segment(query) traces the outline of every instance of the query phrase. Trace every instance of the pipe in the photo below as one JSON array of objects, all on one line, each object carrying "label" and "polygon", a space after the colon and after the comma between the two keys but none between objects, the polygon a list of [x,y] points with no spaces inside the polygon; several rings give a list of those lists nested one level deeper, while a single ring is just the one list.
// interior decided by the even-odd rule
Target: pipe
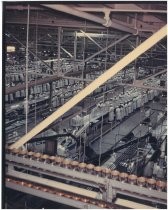
[{"label": "pipe", "polygon": [[[41,4],[44,6],[50,8],[54,10],[56,10],[70,14],[78,17],[86,19],[90,21],[92,21],[98,23],[102,25],[106,25],[107,21],[106,20],[94,15],[84,12],[78,10],[72,7],[64,5],[58,4]],[[136,30],[132,28],[127,27],[129,26],[122,25],[118,23],[116,23],[112,21],[111,20],[108,26],[108,27],[115,28],[115,29],[123,31],[134,34],[136,33]]]},{"label": "pipe", "polygon": [[90,94],[100,86],[102,85],[129,64],[142,54],[145,52],[161,40],[167,35],[167,25],[166,25],[158,31],[142,43],[136,48],[124,57],[113,66],[92,82],[86,87],[81,91],[78,93],[62,106],[49,116],[43,121],[36,126],[29,132],[9,147],[14,148],[18,148],[20,147],[43,130],[48,126],[55,121],[64,114]]}]

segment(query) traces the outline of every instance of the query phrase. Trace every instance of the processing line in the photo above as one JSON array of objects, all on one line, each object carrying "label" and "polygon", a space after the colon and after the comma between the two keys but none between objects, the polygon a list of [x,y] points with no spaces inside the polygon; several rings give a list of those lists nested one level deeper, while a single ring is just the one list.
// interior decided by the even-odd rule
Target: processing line
[{"label": "processing line", "polygon": [[[126,195],[132,198],[136,198],[150,202],[166,205],[167,200],[166,183],[160,180],[150,179],[152,178],[138,177],[134,174],[120,173],[119,171],[101,167],[90,164],[82,163],[57,156],[48,156],[48,155],[25,150],[13,149],[8,148],[6,152],[6,163],[7,167],[6,178],[6,187],[38,196],[47,198],[61,203],[68,204],[66,199],[70,199],[74,201],[70,205],[81,208],[116,208],[115,203],[114,203],[118,195]],[[67,198],[59,200],[60,195]],[[35,193],[34,189],[38,190],[38,193]]]}]

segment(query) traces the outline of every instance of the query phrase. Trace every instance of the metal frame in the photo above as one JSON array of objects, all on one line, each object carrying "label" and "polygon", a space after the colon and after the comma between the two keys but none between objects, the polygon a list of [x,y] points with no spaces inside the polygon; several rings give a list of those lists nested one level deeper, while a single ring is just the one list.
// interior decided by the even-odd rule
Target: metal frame
[{"label": "metal frame", "polygon": [[72,199],[66,198],[65,197],[54,194],[53,194],[46,192],[45,192],[31,188],[25,186],[21,186],[17,184],[8,182],[6,182],[6,187],[29,194],[36,196],[53,201],[60,203],[62,203],[69,206],[76,207],[80,209],[101,209],[101,207],[94,205],[90,204],[86,204],[86,203],[80,201],[76,201]]},{"label": "metal frame", "polygon": [[[128,26],[123,25],[112,21],[109,19],[104,19],[94,15],[84,12],[78,10],[72,7],[66,5],[58,4],[41,4],[41,5],[51,9],[60,11],[66,13],[82,18],[98,23],[103,25],[106,26],[130,33],[135,34],[137,30]],[[105,16],[106,18],[106,15]]]},{"label": "metal frame", "polygon": [[120,71],[126,66],[136,59],[138,57],[149,49],[161,40],[167,35],[167,25],[166,25],[158,31],[142,43],[135,49],[132,51],[119,61],[113,66],[100,76],[91,83],[76,95],[73,97],[61,107],[58,109],[43,121],[36,126],[29,132],[21,138],[16,142],[10,146],[11,150],[13,148],[18,148],[29,141],[32,138],[48,126],[55,121],[65,113],[68,111],[87,96],[108,80],[115,75]]},{"label": "metal frame", "polygon": [[95,199],[100,199],[100,197],[99,193],[85,189],[83,187],[83,189],[78,187],[67,184],[62,183],[57,181],[50,180],[45,178],[43,178],[36,176],[20,172],[10,169],[9,170],[7,174],[8,175],[24,180],[26,180],[37,183],[37,184],[41,184],[46,186],[51,187],[68,192],[72,193],[76,193],[80,195]]},{"label": "metal frame", "polygon": [[104,52],[110,48],[121,42],[129,37],[131,35],[126,35],[122,37],[114,42],[111,43],[111,44],[97,52],[84,60],[84,62],[88,62],[90,60],[101,53]]},{"label": "metal frame", "polygon": [[[167,197],[167,193],[166,192],[162,192],[155,190],[148,190],[150,189],[144,187],[140,187],[136,185],[131,185],[128,183],[123,183],[119,181],[101,177],[70,169],[68,169],[58,166],[45,163],[16,156],[7,153],[6,157],[7,163],[9,163],[8,171],[7,175],[14,176],[18,178],[24,179],[47,185],[47,186],[51,186],[50,183],[44,179],[35,178],[31,177],[27,179],[26,177],[27,176],[22,173],[15,171],[13,171],[12,166],[13,166],[17,163],[22,164],[19,168],[25,167],[29,167],[30,172],[32,170],[33,172],[33,167],[40,171],[38,172],[44,174],[48,173],[48,175],[53,176],[51,173],[52,172],[59,175],[63,179],[68,180],[79,183],[85,184],[92,187],[97,187],[104,186],[105,191],[103,193],[103,200],[108,201],[113,199],[116,195],[118,193],[141,199],[159,203],[166,204]],[[91,192],[90,196],[96,196],[98,200],[102,198],[100,193],[93,194]],[[85,193],[76,188],[76,193],[78,194]],[[66,185],[66,191],[69,191],[70,187],[69,189]],[[53,181],[52,186],[54,186],[55,181]],[[89,197],[89,194],[85,195]],[[57,182],[57,186],[59,186]]]},{"label": "metal frame", "polygon": [[97,7],[99,8],[83,7],[76,7],[74,8],[80,11],[87,12],[103,12],[103,13],[107,11],[113,12],[117,12],[117,13],[119,12],[126,13],[130,12],[128,13],[152,13],[167,14],[167,11],[166,10],[162,10],[146,9],[127,9],[129,8],[125,9],[115,9],[104,7],[101,8]]}]

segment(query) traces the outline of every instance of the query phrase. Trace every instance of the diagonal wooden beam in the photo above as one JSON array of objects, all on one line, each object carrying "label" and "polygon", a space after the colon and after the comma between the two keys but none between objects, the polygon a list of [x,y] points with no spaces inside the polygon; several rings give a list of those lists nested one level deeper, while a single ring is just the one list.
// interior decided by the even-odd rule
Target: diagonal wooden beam
[{"label": "diagonal wooden beam", "polygon": [[139,46],[124,57],[113,66],[100,76],[92,82],[86,87],[57,110],[36,126],[30,131],[16,142],[10,146],[11,149],[20,147],[24,144],[28,142],[31,138],[35,136],[49,125],[52,123],[56,120],[73,107],[87,96],[90,94],[100,86],[102,85],[108,80],[115,75],[138,57],[149,49],[166,36],[167,32],[167,25],[166,25],[158,31],[142,43]]}]

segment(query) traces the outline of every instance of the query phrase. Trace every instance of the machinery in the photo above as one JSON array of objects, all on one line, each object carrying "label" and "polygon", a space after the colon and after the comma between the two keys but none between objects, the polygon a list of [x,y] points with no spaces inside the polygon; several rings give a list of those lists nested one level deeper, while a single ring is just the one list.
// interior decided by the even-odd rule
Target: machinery
[{"label": "machinery", "polygon": [[30,2],[23,4],[6,2],[3,7],[5,16],[4,20],[4,70],[5,74],[4,97],[4,130],[5,134],[3,155],[4,173],[4,208],[49,208],[110,209],[150,209],[154,208],[167,209],[167,79],[167,42],[166,38],[167,32],[166,17],[168,5],[164,2],[154,4],[137,2],[123,3],[103,3],[83,4],[39,3]]}]

